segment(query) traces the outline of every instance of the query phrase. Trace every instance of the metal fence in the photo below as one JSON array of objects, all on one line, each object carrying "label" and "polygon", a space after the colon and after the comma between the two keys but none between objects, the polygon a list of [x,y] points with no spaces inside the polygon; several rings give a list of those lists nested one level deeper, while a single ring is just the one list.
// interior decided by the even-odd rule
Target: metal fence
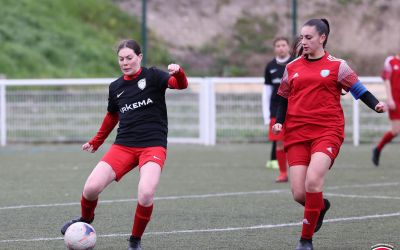
[{"label": "metal fence", "polygon": [[[108,84],[115,79],[102,79],[52,79],[18,80],[0,79],[0,141],[2,146],[8,143],[43,142],[85,142],[95,134],[106,112],[108,88]],[[169,142],[176,143],[195,143],[207,145],[212,145],[218,142],[259,142],[267,140],[266,136],[268,128],[263,124],[261,98],[263,78],[189,78],[189,88],[185,90],[167,90],[166,98],[168,110],[169,128]],[[346,141],[355,143],[376,141],[389,127],[387,115],[377,114],[355,100],[348,94],[341,99],[346,119]],[[384,87],[379,77],[361,77],[361,81],[375,94],[381,98],[385,97]],[[115,131],[107,140],[112,141],[115,137]]]}]

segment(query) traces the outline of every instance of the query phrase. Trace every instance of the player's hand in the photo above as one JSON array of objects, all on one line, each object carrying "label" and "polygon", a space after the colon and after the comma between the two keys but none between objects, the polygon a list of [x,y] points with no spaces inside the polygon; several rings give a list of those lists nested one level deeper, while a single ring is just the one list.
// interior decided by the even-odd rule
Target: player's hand
[{"label": "player's hand", "polygon": [[96,151],[96,149],[94,149],[93,145],[92,145],[88,142],[82,145],[82,149],[83,151],[87,151],[91,153],[95,153]]},{"label": "player's hand", "polygon": [[172,75],[179,72],[180,68],[181,67],[177,64],[169,64],[168,67],[169,74]]},{"label": "player's hand", "polygon": [[396,109],[396,105],[393,99],[388,99],[387,101],[387,105],[390,110],[395,110]]},{"label": "player's hand", "polygon": [[283,128],[282,124],[278,123],[276,123],[272,126],[272,130],[273,134],[279,134],[282,130],[282,126]]},{"label": "player's hand", "polygon": [[386,111],[387,110],[387,106],[386,105],[384,102],[379,102],[375,107],[375,111],[379,113],[382,113]]}]

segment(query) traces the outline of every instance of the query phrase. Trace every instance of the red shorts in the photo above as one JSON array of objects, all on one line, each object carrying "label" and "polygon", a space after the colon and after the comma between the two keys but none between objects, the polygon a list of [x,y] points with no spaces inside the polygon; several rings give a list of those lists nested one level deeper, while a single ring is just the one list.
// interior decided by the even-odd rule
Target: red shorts
[{"label": "red shorts", "polygon": [[391,120],[400,120],[400,102],[396,102],[395,105],[396,103],[396,109],[394,110],[389,109],[388,112],[390,121]]},{"label": "red shorts", "polygon": [[272,127],[276,122],[276,118],[271,118],[270,120],[269,133],[268,137],[269,141],[283,141],[284,137],[284,126],[282,130],[279,134],[273,134],[272,131]]},{"label": "red shorts", "polygon": [[324,153],[330,157],[332,162],[331,163],[331,168],[336,157],[338,156],[343,139],[339,137],[335,136],[326,136],[318,138],[308,141],[296,143],[291,145],[286,149],[287,153],[288,164],[289,166],[302,165],[308,166],[310,162],[312,154],[316,152],[320,152]]},{"label": "red shorts", "polygon": [[116,181],[118,181],[127,173],[137,166],[139,166],[139,169],[146,163],[150,161],[157,163],[162,169],[166,158],[166,149],[160,146],[156,147],[146,147],[142,148],[134,147],[130,147],[114,144],[113,144],[109,150],[104,154],[101,160],[109,164],[112,168],[116,174]]}]

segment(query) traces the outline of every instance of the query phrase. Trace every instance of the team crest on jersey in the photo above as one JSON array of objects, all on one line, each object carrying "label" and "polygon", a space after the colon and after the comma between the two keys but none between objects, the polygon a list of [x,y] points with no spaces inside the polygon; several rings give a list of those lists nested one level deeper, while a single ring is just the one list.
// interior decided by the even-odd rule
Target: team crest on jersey
[{"label": "team crest on jersey", "polygon": [[320,74],[322,77],[326,77],[329,76],[330,72],[330,70],[321,70]]},{"label": "team crest on jersey", "polygon": [[146,86],[146,79],[142,79],[138,81],[138,86],[142,91]]},{"label": "team crest on jersey", "polygon": [[393,69],[395,70],[399,70],[399,66],[398,65],[394,65]]}]

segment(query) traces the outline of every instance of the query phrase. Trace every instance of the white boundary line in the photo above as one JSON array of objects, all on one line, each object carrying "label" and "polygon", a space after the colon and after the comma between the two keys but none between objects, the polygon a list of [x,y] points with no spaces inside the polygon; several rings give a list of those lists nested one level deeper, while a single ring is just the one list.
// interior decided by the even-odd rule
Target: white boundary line
[{"label": "white boundary line", "polygon": [[[263,229],[271,229],[285,227],[300,226],[302,225],[301,221],[296,223],[274,224],[258,225],[243,227],[233,227],[223,228],[205,229],[183,230],[152,232],[145,233],[145,235],[166,235],[177,234],[200,233],[227,232],[232,231],[252,230]],[[349,217],[330,219],[324,220],[324,223],[347,222],[350,221],[356,221],[374,219],[378,219],[392,217],[396,217],[400,216],[400,211],[395,213],[385,214],[379,214],[362,216],[356,217]],[[34,242],[43,241],[47,241],[62,240],[62,237],[55,237],[53,238],[45,238],[23,239],[0,240],[0,244],[3,243]],[[131,235],[129,234],[105,234],[103,235],[96,236],[100,238],[124,237]]]},{"label": "white boundary line", "polygon": [[[154,200],[167,200],[190,199],[201,199],[219,197],[239,196],[244,195],[268,194],[279,193],[285,193],[289,192],[289,189],[277,189],[273,190],[266,190],[256,191],[242,192],[220,193],[209,194],[193,195],[172,196],[156,197],[155,196]],[[61,203],[29,205],[21,205],[0,207],[0,211],[3,210],[8,210],[30,208],[52,207],[71,206],[75,206],[81,204],[78,202],[72,202],[68,203]],[[396,186],[400,184],[399,182],[393,182],[389,183],[380,183],[364,184],[348,185],[327,187],[326,190],[334,190],[346,188],[354,188],[377,187],[392,186]],[[117,199],[115,200],[103,200],[98,202],[102,204],[115,203],[134,202],[138,199]],[[353,196],[348,197],[355,198],[375,198],[379,197],[379,199],[397,199],[399,197],[380,196],[359,196],[361,197]],[[330,194],[333,196],[340,196],[340,194]],[[344,194],[342,197],[346,197]],[[326,193],[327,195],[330,193]],[[388,197],[384,198],[383,197]]]}]

